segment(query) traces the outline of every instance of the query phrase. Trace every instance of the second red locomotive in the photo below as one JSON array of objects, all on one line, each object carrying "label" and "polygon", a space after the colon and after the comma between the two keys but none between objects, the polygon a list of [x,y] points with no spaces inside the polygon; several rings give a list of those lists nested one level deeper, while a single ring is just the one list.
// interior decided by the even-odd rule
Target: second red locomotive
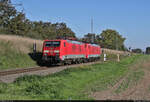
[{"label": "second red locomotive", "polygon": [[86,43],[78,42],[80,41],[66,40],[59,39],[57,40],[44,40],[43,47],[43,53],[42,60],[45,62],[47,62],[51,64],[61,63],[65,64],[78,63],[97,60],[100,58],[101,52],[101,47],[99,45]]}]

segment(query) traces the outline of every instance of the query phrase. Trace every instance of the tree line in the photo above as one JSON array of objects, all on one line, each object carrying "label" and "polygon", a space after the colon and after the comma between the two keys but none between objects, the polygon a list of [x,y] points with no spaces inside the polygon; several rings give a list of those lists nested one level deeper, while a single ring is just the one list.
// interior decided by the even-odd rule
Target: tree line
[{"label": "tree line", "polygon": [[109,29],[105,29],[107,30],[103,30],[102,33],[98,34],[99,35],[89,33],[84,36],[85,37],[81,39],[84,41],[89,41],[94,43],[101,44],[99,45],[103,48],[107,48],[117,50],[122,50],[124,51],[129,50],[125,47],[124,42],[126,38],[122,37],[120,33],[115,30]]},{"label": "tree line", "polygon": [[11,0],[0,0],[0,33],[10,34],[14,34],[17,35],[30,37],[34,38],[43,39],[54,39],[58,36],[64,36],[75,37],[75,33],[64,23],[56,23],[52,24],[51,22],[35,21],[31,21],[25,17],[25,13],[23,13],[23,11],[20,12],[16,10],[14,6],[12,5]]},{"label": "tree line", "polygon": [[91,33],[85,34],[83,38],[77,38],[74,32],[64,23],[55,23],[39,21],[31,21],[25,17],[25,13],[22,12],[24,11],[17,11],[11,2],[11,0],[0,0],[0,34],[11,34],[29,37],[39,39],[55,39],[58,37],[71,37],[75,38],[80,41],[86,42],[99,44],[101,47],[106,48],[118,50],[129,50],[125,47],[124,42],[127,39],[123,37],[116,30],[110,29],[103,30],[102,33],[98,34],[93,34]]}]

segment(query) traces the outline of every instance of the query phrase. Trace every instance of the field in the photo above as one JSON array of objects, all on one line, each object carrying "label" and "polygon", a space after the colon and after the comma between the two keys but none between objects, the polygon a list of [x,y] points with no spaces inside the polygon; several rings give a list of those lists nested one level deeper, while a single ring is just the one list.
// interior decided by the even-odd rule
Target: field
[{"label": "field", "polygon": [[[98,64],[87,66],[82,66],[78,68],[69,69],[56,73],[52,75],[44,76],[26,76],[18,78],[14,83],[7,84],[3,83],[0,84],[0,99],[3,100],[16,99],[14,100],[23,99],[27,100],[30,99],[36,100],[43,99],[41,100],[60,99],[70,100],[75,99],[104,99],[108,99],[111,92],[116,95],[121,94],[130,88],[131,88],[136,85],[144,78],[145,74],[145,70],[149,68],[147,64],[150,60],[150,56],[142,55],[135,55],[123,59],[119,62],[113,61],[105,62]],[[148,89],[150,89],[150,84],[147,84]],[[111,98],[114,99],[114,97]],[[102,97],[105,96],[107,97]]]}]

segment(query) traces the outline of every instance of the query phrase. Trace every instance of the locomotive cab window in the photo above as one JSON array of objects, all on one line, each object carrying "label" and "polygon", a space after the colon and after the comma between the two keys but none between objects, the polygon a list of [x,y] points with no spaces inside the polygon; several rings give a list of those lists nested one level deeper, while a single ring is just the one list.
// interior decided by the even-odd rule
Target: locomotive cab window
[{"label": "locomotive cab window", "polygon": [[46,41],[45,43],[45,47],[59,47],[60,45],[60,41]]}]

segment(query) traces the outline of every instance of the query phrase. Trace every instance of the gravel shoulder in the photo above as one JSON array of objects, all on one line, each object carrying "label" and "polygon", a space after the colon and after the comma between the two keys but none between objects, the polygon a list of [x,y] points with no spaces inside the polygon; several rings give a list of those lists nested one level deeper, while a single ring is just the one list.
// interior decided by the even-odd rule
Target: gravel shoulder
[{"label": "gravel shoulder", "polygon": [[39,75],[43,76],[55,73],[63,70],[69,68],[74,68],[82,66],[89,65],[93,64],[100,63],[99,60],[98,62],[94,62],[86,63],[71,65],[63,66],[54,67],[50,67],[45,70],[41,70],[29,72],[22,73],[9,75],[5,76],[0,76],[0,82],[9,83],[11,83],[16,80],[16,78],[26,75]]}]

